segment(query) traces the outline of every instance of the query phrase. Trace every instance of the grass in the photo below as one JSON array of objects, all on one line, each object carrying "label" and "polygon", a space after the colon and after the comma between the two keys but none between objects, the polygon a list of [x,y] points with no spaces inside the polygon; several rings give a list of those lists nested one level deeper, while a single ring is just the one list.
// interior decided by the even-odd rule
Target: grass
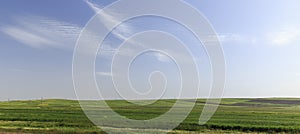
[{"label": "grass", "polygon": [[[248,99],[238,99],[223,99],[222,102],[214,116],[204,125],[198,125],[198,119],[202,110],[205,100],[199,99],[189,116],[176,128],[169,133],[245,133],[245,132],[252,133],[300,133],[300,99],[282,98]],[[69,100],[51,99],[53,100],[48,100],[20,101],[0,102],[0,132],[27,133],[106,133],[94,125],[85,115],[81,109],[77,101]],[[114,111],[128,118],[140,120],[149,119],[156,117],[166,112],[172,107],[176,100],[160,100],[153,104],[145,106],[137,106],[126,101],[116,100],[114,101],[106,101]],[[112,126],[106,126],[116,133],[120,133],[131,128],[116,128]],[[192,103],[188,100],[181,100],[183,104]],[[156,133],[167,131],[165,130],[156,130]],[[148,130],[149,134],[155,130]]]}]

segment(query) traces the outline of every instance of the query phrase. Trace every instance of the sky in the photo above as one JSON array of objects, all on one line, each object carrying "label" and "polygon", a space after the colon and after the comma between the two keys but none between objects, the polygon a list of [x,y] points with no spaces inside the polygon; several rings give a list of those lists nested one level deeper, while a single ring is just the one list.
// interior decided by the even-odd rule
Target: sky
[{"label": "sky", "polygon": [[[204,14],[218,35],[223,48],[226,62],[226,84],[223,97],[300,97],[300,21],[300,0],[229,0],[225,1],[213,0],[184,0]],[[75,45],[81,31],[91,18],[104,7],[116,1],[113,0],[42,0],[28,0],[24,1],[14,0],[2,0],[0,6],[0,100],[17,99],[58,98],[76,99],[72,77],[72,62]],[[97,77],[98,86],[104,91],[108,98],[118,98],[112,86],[110,69],[112,56],[110,49],[115,50],[123,40],[135,32],[152,29],[166,31],[182,38],[187,43],[198,63],[201,76],[201,84],[204,96],[209,93],[210,75],[207,58],[204,50],[188,31],[173,22],[166,19],[154,17],[142,17],[124,22],[108,36],[97,57],[95,73]],[[173,61],[165,55],[155,52],[149,52],[137,58],[130,69],[130,75],[133,81],[132,86],[144,93],[150,88],[148,76],[157,69],[164,72],[170,84],[167,88],[166,97],[171,97],[176,94],[179,81],[178,69]],[[111,14],[104,14],[104,18],[112,22],[119,20],[112,12]],[[169,8],[173,5],[161,5]],[[87,96],[92,95],[87,92]]]}]

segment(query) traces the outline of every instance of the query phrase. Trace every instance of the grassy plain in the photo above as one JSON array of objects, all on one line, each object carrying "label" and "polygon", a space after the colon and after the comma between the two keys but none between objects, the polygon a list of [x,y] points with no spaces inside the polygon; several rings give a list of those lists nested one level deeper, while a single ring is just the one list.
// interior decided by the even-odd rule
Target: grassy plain
[{"label": "grassy plain", "polygon": [[[185,121],[172,131],[169,133],[253,133],[300,133],[300,99],[286,98],[273,98],[241,99],[223,99],[222,102],[214,116],[204,125],[198,125],[198,119],[202,110],[205,100],[199,99],[192,111],[186,119]],[[101,129],[95,126],[85,115],[81,109],[78,101],[70,100],[51,99],[51,100],[12,101],[8,102],[0,102],[0,132],[25,133],[104,133]],[[107,101],[107,102],[115,112],[132,119],[150,119],[166,112],[174,104],[175,100],[161,100],[151,105],[145,106],[139,106],[120,100],[116,100],[112,101]],[[108,126],[109,128],[117,133],[129,128],[117,128]],[[180,100],[185,103],[192,103],[188,100]],[[157,132],[164,132],[168,130],[160,130]]]}]

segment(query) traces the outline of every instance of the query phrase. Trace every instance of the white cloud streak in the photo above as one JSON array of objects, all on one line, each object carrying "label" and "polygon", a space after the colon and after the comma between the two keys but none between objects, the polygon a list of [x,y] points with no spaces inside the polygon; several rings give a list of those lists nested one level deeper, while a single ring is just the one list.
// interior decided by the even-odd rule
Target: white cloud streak
[{"label": "white cloud streak", "polygon": [[286,45],[290,45],[292,43],[296,41],[299,41],[300,36],[300,32],[296,29],[298,28],[292,27],[285,27],[287,28],[282,28],[282,29],[276,32],[269,33],[265,36],[267,36],[267,40],[273,45],[282,46]]},{"label": "white cloud streak", "polygon": [[[107,9],[104,13],[104,11],[100,12],[101,10],[101,6],[97,4],[93,3],[88,0],[84,0],[91,9],[96,13],[98,13],[102,19],[103,20],[104,20],[103,24],[106,25],[107,28],[111,26],[109,25],[116,24],[121,23],[121,22],[116,16],[120,15],[115,12],[111,11],[107,11]],[[115,35],[115,36],[123,40],[127,40],[128,39],[130,34],[132,33],[133,27],[129,25],[121,24],[111,33]]]},{"label": "white cloud streak", "polygon": [[244,37],[240,36],[242,35],[231,33],[220,33],[222,34],[218,34],[218,35],[220,42],[233,42],[240,41],[244,40]]},{"label": "white cloud streak", "polygon": [[96,75],[101,76],[112,76],[112,73],[110,72],[96,72]]},{"label": "white cloud streak", "polygon": [[157,59],[158,60],[162,62],[171,62],[172,61],[171,58],[170,58],[167,56],[158,52],[155,52],[154,55]]},{"label": "white cloud streak", "polygon": [[13,39],[23,44],[33,48],[44,48],[46,47],[64,49],[73,49],[74,46],[76,42],[76,40],[82,28],[77,26],[76,25],[61,21],[44,17],[39,16],[27,15],[28,16],[20,17],[16,17],[16,25],[7,25],[0,28],[1,31],[12,38]]},{"label": "white cloud streak", "polygon": [[208,42],[214,42],[218,40],[221,43],[238,43],[243,44],[249,42],[247,43],[255,44],[257,40],[257,39],[252,37],[252,38],[247,36],[235,33],[218,33],[215,35],[207,36],[206,39]]},{"label": "white cloud streak", "polygon": [[[133,31],[135,30],[134,27],[129,24],[125,23],[122,23],[121,20],[118,19],[118,15],[119,16],[123,14],[118,14],[115,12],[111,10],[107,11],[108,10],[102,11],[102,10],[101,6],[88,0],[84,0],[89,7],[96,13],[100,16],[102,23],[108,28],[113,27],[111,26],[117,24],[121,23],[110,33],[112,34],[116,37],[127,42],[127,43],[134,44],[139,44],[141,45],[144,44],[128,38],[134,33]],[[100,53],[99,53],[101,57],[106,58],[112,58],[114,54],[115,54],[118,52],[117,48],[112,47],[110,43],[114,43],[112,42],[108,42],[108,44],[104,44],[102,45]],[[135,48],[131,47],[126,49],[123,51],[127,51],[126,54],[129,54],[133,52]],[[155,56],[161,61],[166,61],[160,56]],[[126,56],[128,55],[124,55],[122,56]]]},{"label": "white cloud streak", "polygon": [[19,42],[34,48],[39,48],[43,46],[44,45],[46,45],[57,44],[51,40],[50,40],[46,38],[31,32],[25,30],[21,28],[10,26],[2,28],[2,30],[3,32]]},{"label": "white cloud streak", "polygon": [[97,13],[101,11],[101,7],[97,4],[93,3],[88,0],[82,0],[96,13]]}]

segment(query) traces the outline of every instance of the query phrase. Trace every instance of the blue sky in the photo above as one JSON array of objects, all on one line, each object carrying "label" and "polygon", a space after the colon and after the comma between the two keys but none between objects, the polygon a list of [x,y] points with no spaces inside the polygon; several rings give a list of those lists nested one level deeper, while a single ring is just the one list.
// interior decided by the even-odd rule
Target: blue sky
[{"label": "blue sky", "polygon": [[[197,1],[193,0],[185,0],[190,4],[195,7],[205,15],[212,25],[219,36],[224,52],[227,65],[226,85],[224,97],[300,97],[300,52],[300,13],[300,1],[296,0],[230,0],[226,1],[208,0]],[[81,30],[97,10],[113,2],[108,0],[102,0],[86,1],[78,0],[74,1],[68,0],[63,1],[59,0],[29,0],[25,1],[11,0],[2,0],[0,6],[0,82],[0,100],[13,99],[56,98],[68,98],[72,99],[76,98],[73,87],[72,80],[72,62],[73,50]],[[152,18],[146,18],[146,19],[122,25],[127,30],[137,29],[139,30],[153,28],[168,30],[180,35],[179,28],[175,25],[166,25],[162,19],[158,21]],[[96,63],[97,68],[96,73],[100,85],[109,93],[112,88],[108,81],[108,73],[109,61],[103,57],[100,56]],[[149,61],[149,65],[156,64],[165,68],[175,67],[172,62],[165,62],[166,58],[155,55],[143,57]],[[137,72],[133,74],[133,78],[138,79],[148,73],[151,68],[138,59],[134,68]],[[201,58],[206,64],[205,57],[199,48],[195,49],[200,51],[195,55]],[[141,80],[141,84],[135,85],[138,87],[150,86]],[[111,36],[112,43],[117,43],[118,40]],[[172,73],[173,69],[169,69],[167,74]],[[188,36],[184,33],[182,37]],[[193,43],[193,40],[186,40]],[[176,83],[176,78],[173,83]]]}]

